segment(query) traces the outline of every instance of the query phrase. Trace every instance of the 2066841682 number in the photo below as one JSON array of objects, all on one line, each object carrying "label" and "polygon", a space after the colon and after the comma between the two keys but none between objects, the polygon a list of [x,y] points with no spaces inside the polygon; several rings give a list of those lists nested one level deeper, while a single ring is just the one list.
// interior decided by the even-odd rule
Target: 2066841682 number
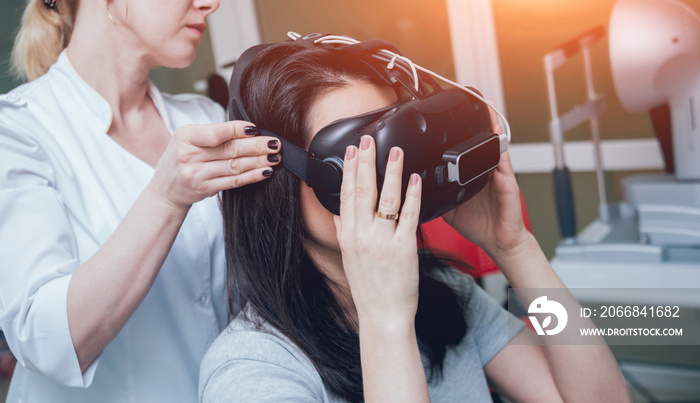
[{"label": "2066841682 number", "polygon": [[601,313],[600,317],[606,317],[610,318],[617,317],[623,318],[636,317],[669,318],[679,318],[679,306],[662,306],[644,305],[640,306],[634,305],[618,305],[605,305],[601,307]]}]

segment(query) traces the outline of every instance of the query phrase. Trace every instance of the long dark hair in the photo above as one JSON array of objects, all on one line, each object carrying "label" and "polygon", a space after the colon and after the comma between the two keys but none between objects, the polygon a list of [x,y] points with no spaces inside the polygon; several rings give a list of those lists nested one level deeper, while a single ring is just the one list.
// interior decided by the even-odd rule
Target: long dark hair
[{"label": "long dark hair", "polygon": [[[267,322],[298,346],[316,367],[327,388],[340,397],[352,401],[363,401],[359,340],[354,325],[336,298],[334,291],[335,284],[323,274],[310,258],[304,247],[308,234],[301,213],[299,200],[301,181],[285,169],[277,168],[271,179],[222,193],[228,271],[227,284],[230,314],[236,314],[242,303],[247,303],[260,320]],[[367,66],[337,51],[305,43],[285,42],[266,49],[257,56],[244,74],[241,89],[242,102],[252,120],[259,127],[276,132],[300,147],[306,147],[310,137],[306,114],[313,101],[328,91],[348,84],[350,80],[366,80],[381,83]],[[447,285],[433,277],[435,271],[446,268],[446,264],[427,251],[421,250],[419,254],[421,268],[418,309],[415,324],[421,352],[430,360],[430,381],[440,377],[447,348],[460,343],[466,332],[466,321],[463,315],[462,298]]]}]

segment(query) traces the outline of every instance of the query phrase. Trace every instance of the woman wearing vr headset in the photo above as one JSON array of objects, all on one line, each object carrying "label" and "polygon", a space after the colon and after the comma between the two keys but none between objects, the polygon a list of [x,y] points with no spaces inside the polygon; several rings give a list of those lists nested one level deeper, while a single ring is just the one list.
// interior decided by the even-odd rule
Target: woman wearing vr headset
[{"label": "woman wearing vr headset", "polygon": [[[345,152],[339,217],[324,209],[313,191],[287,169],[278,169],[271,180],[223,192],[223,203],[228,269],[228,293],[232,321],[207,352],[200,373],[200,402],[331,401],[491,401],[489,386],[514,401],[628,401],[628,393],[617,364],[606,346],[564,346],[508,345],[507,327],[509,322],[519,330],[515,338],[526,344],[531,334],[473,282],[428,251],[416,249],[422,179],[417,173],[412,174],[401,206],[401,174],[404,163],[403,151],[396,146],[389,154],[383,189],[377,200],[375,144],[371,136],[362,136],[359,147],[348,146]],[[355,56],[307,41],[287,42],[264,48],[250,63],[239,83],[241,103],[251,120],[302,148],[307,149],[315,133],[333,121],[383,108],[397,102],[397,94]],[[492,256],[514,287],[563,287],[535,240],[523,227],[518,188],[507,153],[485,189],[473,199],[443,216],[466,238],[480,245]]]},{"label": "woman wearing vr headset", "polygon": [[222,190],[266,179],[279,159],[280,146],[275,139],[253,136],[257,130],[248,122],[226,122],[223,108],[202,96],[161,94],[147,79],[151,67],[185,67],[192,63],[206,26],[204,18],[218,8],[218,0],[30,0],[13,50],[16,70],[31,81],[0,97],[0,320],[0,326],[17,361],[7,401],[45,402],[114,401],[196,401],[198,368],[207,346],[226,324],[224,288],[225,268],[220,206],[215,195]]}]

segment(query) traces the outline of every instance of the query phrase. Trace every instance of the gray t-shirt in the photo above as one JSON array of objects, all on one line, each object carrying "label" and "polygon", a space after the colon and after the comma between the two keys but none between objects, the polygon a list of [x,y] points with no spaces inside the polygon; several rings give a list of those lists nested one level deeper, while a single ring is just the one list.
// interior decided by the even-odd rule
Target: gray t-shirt
[{"label": "gray t-shirt", "polygon": [[[219,335],[206,354],[200,367],[199,396],[200,402],[343,402],[325,387],[319,374],[311,362],[299,348],[269,325],[264,332],[239,316]],[[492,402],[483,368],[509,341],[508,323],[511,322],[511,334],[514,325],[522,327],[521,323],[500,306],[496,301],[475,284],[473,279],[456,271],[443,278],[466,295],[466,317],[468,330],[460,344],[447,350],[442,377],[438,383],[428,385],[432,402]]]}]

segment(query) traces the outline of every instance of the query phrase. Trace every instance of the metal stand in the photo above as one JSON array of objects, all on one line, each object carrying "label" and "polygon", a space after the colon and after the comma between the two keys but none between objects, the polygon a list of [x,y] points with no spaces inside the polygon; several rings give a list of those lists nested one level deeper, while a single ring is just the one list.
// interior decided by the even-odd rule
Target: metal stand
[{"label": "metal stand", "polygon": [[[601,38],[605,30],[600,26],[589,31],[557,48],[544,56],[544,65],[547,81],[551,119],[549,126],[550,137],[554,147],[555,167],[553,174],[557,211],[562,239],[564,244],[575,244],[576,226],[574,202],[569,170],[565,165],[563,147],[565,132],[570,130],[588,120],[590,123],[600,203],[599,208],[600,219],[606,223],[609,219],[607,200],[600,151],[600,137],[597,117],[604,108],[604,101],[601,95],[595,92],[590,54],[590,46]],[[583,105],[575,108],[562,115],[558,112],[554,79],[554,71],[580,51],[583,53],[588,101]]]}]

